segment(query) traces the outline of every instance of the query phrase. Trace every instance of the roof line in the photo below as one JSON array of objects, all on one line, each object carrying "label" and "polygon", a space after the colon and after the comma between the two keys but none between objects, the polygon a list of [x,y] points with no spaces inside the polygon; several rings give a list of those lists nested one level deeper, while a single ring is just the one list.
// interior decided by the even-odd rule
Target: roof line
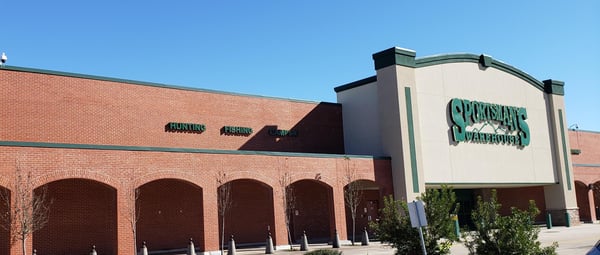
[{"label": "roof line", "polygon": [[[560,95],[564,95],[564,82],[553,80],[548,80],[540,81],[527,73],[513,66],[483,54],[479,55],[468,53],[453,53],[449,54],[443,54],[416,58],[409,54],[414,60],[403,58],[386,58],[383,64],[380,63],[379,66],[387,66],[392,64],[408,66],[414,68],[418,68],[449,63],[478,63],[484,68],[492,67],[498,70],[505,72],[521,79],[541,91],[545,93]],[[334,88],[335,92],[339,92],[368,84],[377,80],[376,76],[372,76],[364,79],[338,86]],[[392,48],[373,55],[403,55],[398,48]],[[376,60],[376,69],[378,68],[377,59]]]},{"label": "roof line", "polygon": [[35,73],[42,74],[59,76],[77,78],[111,82],[124,83],[128,84],[146,86],[170,89],[198,92],[214,93],[219,94],[236,96],[280,100],[301,103],[305,103],[316,104],[320,103],[333,104],[338,104],[333,102],[322,102],[306,100],[276,97],[230,92],[215,90],[190,87],[175,85],[134,80],[110,77],[67,72],[33,68],[13,66],[3,66],[0,70],[5,70],[19,72]]},{"label": "roof line", "polygon": [[383,156],[361,155],[334,154],[318,153],[287,152],[267,151],[235,150],[204,149],[194,148],[181,148],[159,147],[132,146],[114,145],[79,144],[61,143],[33,142],[17,141],[0,141],[0,146],[11,147],[22,147],[45,148],[73,149],[96,150],[136,151],[149,152],[161,152],[184,153],[215,154],[246,155],[278,156],[293,157],[333,158],[354,158],[377,159],[388,160],[392,158]]}]

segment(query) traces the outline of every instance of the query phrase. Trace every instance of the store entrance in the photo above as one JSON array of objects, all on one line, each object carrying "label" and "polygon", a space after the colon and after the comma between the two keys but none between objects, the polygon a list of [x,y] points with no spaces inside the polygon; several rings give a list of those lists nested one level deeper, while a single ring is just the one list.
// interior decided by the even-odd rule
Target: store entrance
[{"label": "store entrance", "polygon": [[473,223],[471,219],[471,214],[472,210],[476,207],[476,197],[475,193],[473,189],[455,189],[454,192],[455,192],[457,201],[460,205],[458,215],[459,223],[461,227],[466,227],[470,229],[474,227]]}]

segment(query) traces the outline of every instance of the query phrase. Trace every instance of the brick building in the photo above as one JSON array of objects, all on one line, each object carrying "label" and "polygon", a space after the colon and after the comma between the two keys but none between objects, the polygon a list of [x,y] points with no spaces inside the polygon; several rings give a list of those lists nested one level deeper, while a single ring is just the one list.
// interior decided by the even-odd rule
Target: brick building
[{"label": "brick building", "polygon": [[569,130],[569,137],[571,144],[571,152],[573,160],[573,165],[575,177],[575,182],[577,197],[577,202],[581,220],[585,222],[598,222],[600,216],[600,212],[599,208],[600,204],[600,132],[590,131],[575,129]]},{"label": "brick building", "polygon": [[[100,254],[130,254],[145,240],[152,251],[185,248],[190,237],[198,249],[207,253],[218,250],[220,235],[234,235],[237,245],[261,245],[270,231],[275,245],[287,244],[282,182],[288,175],[295,194],[295,204],[290,225],[291,238],[297,241],[305,230],[311,242],[328,242],[338,233],[341,240],[347,240],[351,226],[344,199],[344,189],[352,172],[364,190],[356,229],[361,229],[377,217],[383,195],[392,194],[397,198],[412,201],[428,188],[436,188],[445,183],[455,187],[462,204],[461,220],[465,220],[476,195],[486,196],[495,188],[503,205],[525,206],[529,199],[535,199],[541,210],[553,214],[558,223],[565,222],[565,213],[570,213],[573,223],[579,222],[570,158],[564,111],[562,83],[550,80],[542,82],[513,67],[484,55],[456,54],[419,58],[410,50],[392,48],[373,55],[376,75],[335,88],[339,103],[314,102],[246,95],[144,82],[8,66],[0,69],[0,191],[13,195],[16,173],[31,173],[34,193],[46,189],[52,201],[48,225],[33,235],[27,247],[37,249],[39,254],[82,254],[95,245]],[[217,178],[223,174],[231,185],[233,203],[225,218],[225,231],[219,227]],[[0,254],[16,254],[20,248],[10,245],[8,231],[0,231]],[[506,112],[506,121],[490,117],[491,108]],[[587,147],[581,146],[581,157],[587,154]],[[135,217],[137,225],[134,229],[131,223]],[[0,205],[0,211],[6,211],[6,205]]]},{"label": "brick building", "polygon": [[[205,251],[219,250],[219,235],[216,176],[224,171],[232,184],[233,205],[226,219],[225,236],[233,234],[238,244],[264,243],[269,230],[277,246],[287,243],[279,178],[288,172],[297,197],[297,204],[291,228],[293,238],[298,239],[302,231],[306,231],[312,241],[329,241],[337,229],[343,239],[347,236],[343,193],[344,175],[348,169],[356,171],[357,179],[367,184],[370,200],[378,201],[381,196],[392,192],[390,173],[390,159],[385,157],[344,155],[341,105],[243,95],[90,76],[11,67],[0,69],[1,104],[0,143],[0,188],[10,189],[17,170],[32,173],[35,187],[47,187],[52,202],[48,225],[34,234],[30,245],[41,254],[84,253],[94,244],[102,254],[130,254],[133,250],[130,191],[139,187],[137,234],[138,246],[144,240],[152,250],[185,248],[190,237],[199,249]],[[5,231],[0,237],[1,254],[8,254],[7,235]]]}]

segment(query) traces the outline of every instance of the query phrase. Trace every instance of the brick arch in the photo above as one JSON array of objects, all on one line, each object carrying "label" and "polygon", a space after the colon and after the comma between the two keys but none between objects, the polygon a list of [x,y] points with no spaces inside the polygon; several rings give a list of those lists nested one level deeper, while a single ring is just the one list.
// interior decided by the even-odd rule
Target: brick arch
[{"label": "brick arch", "polygon": [[292,183],[294,183],[300,181],[313,181],[325,186],[333,189],[337,186],[338,180],[327,175],[322,174],[317,171],[313,172],[305,172],[295,173],[291,174],[292,179]]},{"label": "brick arch", "polygon": [[600,180],[597,181],[592,183],[593,184],[592,189],[593,187],[593,198],[594,208],[590,209],[593,210],[594,210],[596,218],[591,220],[600,220],[600,210],[596,209],[600,206]]},{"label": "brick arch", "polygon": [[[346,226],[347,235],[350,240],[355,242],[360,240],[366,228],[369,235],[374,236],[374,232],[369,227],[369,223],[379,219],[379,211],[383,204],[383,198],[384,194],[382,185],[372,180],[364,179],[357,179],[351,183],[360,182],[360,198],[356,207],[356,217],[354,222],[352,218],[352,214],[348,201],[344,198],[344,203]],[[349,183],[343,186],[345,195],[350,184]]]},{"label": "brick arch", "polygon": [[138,188],[148,183],[159,180],[164,179],[172,179],[184,181],[194,185],[200,188],[210,186],[208,182],[207,178],[200,178],[197,174],[181,171],[177,171],[165,170],[163,171],[153,171],[149,173],[133,178],[132,183],[134,187]]},{"label": "brick arch", "polygon": [[[261,181],[256,178],[237,178],[228,182],[231,186],[231,206],[225,217],[225,232],[223,233],[221,220],[219,220],[219,235],[223,234],[226,236],[234,235],[235,240],[237,245],[264,243],[265,237],[268,229],[272,229],[275,225],[274,204],[274,190],[272,186],[265,182]],[[276,242],[278,236],[273,231],[273,241]],[[235,177],[239,177],[242,175],[236,175]]]},{"label": "brick arch", "polygon": [[582,221],[591,222],[590,203],[588,195],[589,189],[587,184],[581,181],[577,180],[573,183],[575,183],[575,188],[577,205],[579,209],[579,214],[580,218]]},{"label": "brick arch", "polygon": [[[7,230],[3,228],[0,228],[0,254],[9,254],[10,252],[11,243],[10,236],[10,231]],[[9,210],[9,205],[3,202],[5,201],[0,201],[0,212],[5,212]],[[2,185],[0,185],[0,192],[4,192],[3,193],[10,196],[10,190],[6,187]]]},{"label": "brick arch", "polygon": [[11,183],[10,179],[9,177],[5,175],[1,175],[0,178],[0,187],[2,187],[9,188],[9,187]]},{"label": "brick arch", "polygon": [[83,170],[73,171],[53,171],[43,175],[34,178],[34,187],[37,188],[43,185],[51,183],[57,181],[69,179],[84,179],[98,182],[106,185],[114,189],[120,186],[120,182],[115,178],[107,174],[102,173]]},{"label": "brick arch", "polygon": [[[47,191],[47,197],[53,201],[50,206],[49,219],[47,226],[34,233],[32,239],[33,247],[48,254],[75,254],[87,251],[92,244],[96,246],[98,250],[108,254],[115,254],[118,246],[117,234],[117,189],[104,182],[78,176],[74,178],[66,178],[55,178],[56,180],[45,183],[43,187]],[[38,192],[42,187],[42,185],[33,191]]]},{"label": "brick arch", "polygon": [[298,240],[305,230],[310,242],[327,242],[333,234],[335,227],[335,213],[333,195],[334,191],[334,187],[321,180],[312,178],[313,179],[300,179],[290,183],[294,190],[295,202],[295,209],[291,221],[291,231],[293,240]]},{"label": "brick arch", "polygon": [[139,217],[137,224],[137,246],[141,247],[143,241],[147,241],[155,250],[166,250],[184,248],[189,238],[193,238],[196,245],[200,250],[204,250],[204,223],[202,219],[204,218],[204,191],[202,187],[191,181],[183,178],[159,178],[145,183],[139,186],[139,197],[136,203],[136,213]]},{"label": "brick arch", "polygon": [[261,172],[251,171],[228,171],[227,173],[230,177],[230,181],[241,180],[251,180],[259,182],[267,186],[272,189],[274,189],[277,185],[278,181],[277,177],[273,177],[262,173]]},{"label": "brick arch", "polygon": [[[363,182],[363,183],[368,185],[368,187],[373,188],[373,186],[376,186],[377,188],[381,188],[381,185],[373,180],[372,179],[358,178],[353,181],[354,182]],[[344,188],[345,187],[349,184],[345,183],[347,184],[344,184]]]}]

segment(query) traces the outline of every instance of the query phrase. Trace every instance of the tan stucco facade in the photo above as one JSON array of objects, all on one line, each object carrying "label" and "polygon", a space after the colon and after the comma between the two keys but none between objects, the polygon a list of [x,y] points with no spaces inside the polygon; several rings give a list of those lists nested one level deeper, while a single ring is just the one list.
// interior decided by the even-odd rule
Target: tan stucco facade
[{"label": "tan stucco facade", "polygon": [[[346,153],[368,154],[391,157],[395,197],[409,201],[415,199],[429,187],[434,188],[444,184],[463,189],[479,189],[540,186],[544,189],[546,208],[558,224],[565,221],[568,212],[570,223],[579,223],[568,143],[563,89],[564,83],[552,80],[540,81],[509,65],[485,55],[453,54],[416,58],[416,51],[399,48],[392,48],[373,54],[376,75],[356,82],[336,87],[338,102],[343,105],[343,115]],[[497,121],[490,116],[504,116],[506,121]],[[460,140],[456,132],[468,135]]]}]

